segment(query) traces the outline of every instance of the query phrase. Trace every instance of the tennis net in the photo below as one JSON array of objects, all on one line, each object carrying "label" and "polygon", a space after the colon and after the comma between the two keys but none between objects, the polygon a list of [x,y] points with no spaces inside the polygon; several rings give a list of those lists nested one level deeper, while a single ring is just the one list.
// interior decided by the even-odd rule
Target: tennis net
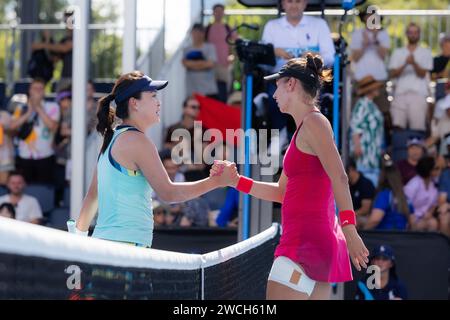
[{"label": "tennis net", "polygon": [[254,299],[264,299],[267,279],[273,259],[274,250],[279,238],[279,226],[275,224],[265,231],[247,240],[226,248],[203,255],[179,253],[159,250],[139,248],[123,244],[90,238],[86,238],[56,230],[7,219],[0,218],[0,299],[84,299],[88,300],[107,299],[173,299],[177,300]]}]

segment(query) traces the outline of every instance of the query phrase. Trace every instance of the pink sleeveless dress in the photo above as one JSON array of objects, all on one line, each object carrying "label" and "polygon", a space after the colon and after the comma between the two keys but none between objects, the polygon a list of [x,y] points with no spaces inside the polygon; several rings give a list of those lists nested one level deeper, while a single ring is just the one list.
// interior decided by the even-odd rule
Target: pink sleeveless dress
[{"label": "pink sleeveless dress", "polygon": [[291,142],[284,159],[284,171],[288,179],[286,190],[282,206],[282,233],[279,244],[275,252],[275,257],[285,256],[301,266],[309,277],[315,281],[332,283],[352,281],[353,277],[345,238],[337,219],[331,181],[317,156],[313,156],[300,151],[297,147],[295,141],[301,126],[300,124]]}]

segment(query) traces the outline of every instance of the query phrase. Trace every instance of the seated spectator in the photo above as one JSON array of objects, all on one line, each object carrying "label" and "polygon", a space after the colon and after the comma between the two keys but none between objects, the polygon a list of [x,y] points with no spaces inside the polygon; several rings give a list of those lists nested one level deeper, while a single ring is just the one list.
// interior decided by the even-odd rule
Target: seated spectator
[{"label": "seated spectator", "polygon": [[209,227],[209,220],[210,208],[207,201],[204,198],[200,197],[195,199],[185,202],[183,209],[182,208],[183,215],[180,222],[181,227]]},{"label": "seated spectator", "polygon": [[438,191],[434,183],[434,180],[440,172],[433,157],[424,157],[417,163],[417,175],[408,182],[404,189],[405,194],[414,207],[414,213],[410,218],[410,222],[412,230],[423,231],[438,231],[438,222],[436,218],[438,199]]},{"label": "seated spectator", "polygon": [[365,278],[365,282],[359,281],[355,298],[355,300],[407,300],[407,290],[404,284],[400,280],[396,272],[396,262],[393,250],[389,245],[381,245],[373,250],[369,265],[378,267],[381,274],[380,279],[379,288],[372,288],[373,283],[369,280],[370,274]]},{"label": "seated spectator", "polygon": [[72,129],[71,131],[72,119],[72,93],[70,87],[61,90],[57,95],[56,100],[60,107],[61,117],[59,124],[58,130],[55,137],[55,157],[56,157],[55,177],[56,197],[58,203],[63,199],[64,190],[70,180],[71,145],[71,137]]},{"label": "seated spectator", "polygon": [[389,67],[391,79],[395,82],[394,99],[391,105],[391,114],[394,128],[403,129],[410,129],[414,130],[425,131],[427,127],[426,121],[427,117],[428,109],[427,97],[429,96],[429,72],[433,67],[433,60],[431,50],[420,46],[420,37],[421,31],[419,26],[415,23],[411,23],[407,26],[406,33],[408,42],[405,47],[395,49],[390,59]]},{"label": "seated spectator", "polygon": [[[189,161],[181,169],[185,175],[186,181],[194,181],[206,178],[209,174],[206,164],[202,163],[195,163],[195,159],[203,159],[203,152],[204,148],[207,144],[203,142],[201,148],[195,148],[194,124],[199,115],[200,108],[200,104],[196,98],[190,95],[183,103],[183,112],[181,121],[169,127],[166,133],[164,147],[166,149],[172,149],[177,145],[182,144],[182,150],[190,150],[190,155],[180,154],[183,158],[183,160]],[[185,137],[179,137],[177,141],[173,135],[177,129],[184,129],[184,134],[188,134],[189,139],[185,139]],[[201,128],[201,133],[203,137],[203,128]]]},{"label": "seated spectator", "polygon": [[18,150],[18,156],[16,160],[16,167],[23,173],[25,178],[28,183],[37,183],[52,184],[54,180],[53,171],[55,161],[53,144],[55,133],[57,132],[60,115],[59,106],[52,102],[46,102],[44,99],[46,82],[40,79],[33,79],[29,89],[28,105],[24,106],[18,105],[13,114],[13,119],[10,125],[10,130],[14,132],[19,141]]},{"label": "seated spectator", "polygon": [[15,158],[13,142],[10,133],[11,115],[6,111],[0,111],[0,185],[6,185],[9,173],[15,169],[14,156]]},{"label": "seated spectator", "polygon": [[7,187],[10,193],[1,197],[0,198],[0,204],[7,203],[12,204],[15,209],[15,218],[18,220],[35,224],[39,224],[43,217],[41,208],[37,199],[31,196],[24,194],[24,190],[26,186],[26,183],[23,175],[17,172],[12,172],[8,178]]},{"label": "seated spectator", "polygon": [[157,227],[165,226],[166,225],[167,207],[158,201],[154,200],[153,202],[152,200],[153,214],[154,226]]},{"label": "seated spectator", "polygon": [[407,228],[409,218],[414,209],[404,193],[400,174],[389,155],[385,154],[383,158],[383,169],[380,176],[380,181],[378,191],[374,201],[373,207],[367,222],[367,223],[361,227],[366,230],[374,229],[377,230],[406,230]]},{"label": "seated spectator", "polygon": [[444,158],[447,154],[447,146],[445,136],[450,133],[450,100],[440,100],[444,102],[439,104],[439,108],[441,108],[444,112],[443,116],[438,119],[432,127],[430,137],[426,140],[426,144],[427,148],[429,148],[435,145],[439,144],[437,156]]},{"label": "seated spectator", "polygon": [[14,206],[10,203],[2,203],[0,206],[0,217],[15,219],[15,210]]},{"label": "seated spectator", "polygon": [[433,62],[434,68],[433,66],[432,75],[433,79],[446,78],[450,78],[450,34],[441,36],[440,42],[441,54],[433,58]]},{"label": "seated spectator", "polygon": [[444,96],[443,98],[436,102],[435,110],[434,111],[433,120],[437,121],[442,118],[445,114],[447,109],[450,104],[450,80],[445,83],[445,85],[444,90],[445,88]]},{"label": "seated spectator", "polygon": [[361,97],[357,101],[351,114],[350,125],[350,152],[356,161],[357,169],[367,178],[372,181],[373,185],[377,185],[380,168],[380,162],[384,139],[384,121],[383,116],[378,107],[372,100],[379,95],[379,89],[383,84],[375,79],[371,76],[367,76],[358,83],[357,95]]},{"label": "seated spectator", "polygon": [[369,215],[375,193],[375,188],[371,181],[368,179],[357,170],[356,165],[353,159],[350,160],[347,166],[347,174],[349,178],[350,190],[351,195],[354,209],[355,210],[358,224],[358,227],[362,227],[367,221],[368,215]]},{"label": "seated spectator", "polygon": [[[185,177],[180,171],[180,166],[173,161],[171,157],[171,149],[164,149],[159,154],[164,167],[166,170],[172,182],[185,182]],[[153,201],[158,204],[167,206],[168,212],[166,213],[165,222],[166,225],[179,225],[183,214],[182,210],[185,205],[181,203],[177,204],[166,204],[161,200],[160,200],[157,195],[155,191],[152,196]]]},{"label": "seated spectator", "polygon": [[218,99],[218,89],[215,74],[215,67],[217,60],[216,50],[213,44],[207,43],[205,41],[205,27],[201,24],[197,23],[193,25],[191,32],[192,44],[184,49],[182,63],[187,70],[186,79],[186,84],[187,94],[190,95],[197,93],[216,99]]},{"label": "seated spectator", "polygon": [[[446,157],[446,167],[442,173],[439,180],[439,198],[438,203],[439,207],[438,211],[439,229],[440,232],[450,237],[450,153],[448,153]],[[450,149],[450,144],[448,144],[448,148]]]},{"label": "seated spectator", "polygon": [[100,151],[102,143],[102,136],[96,131],[97,119],[97,106],[98,102],[95,96],[95,88],[94,84],[91,80],[88,82],[87,89],[86,117],[87,125],[86,139],[85,172],[85,190],[88,190],[91,180],[97,165],[98,155]]},{"label": "seated spectator", "polygon": [[190,139],[191,148],[193,148],[194,142],[194,123],[197,119],[199,115],[200,109],[200,104],[194,96],[190,96],[184,100],[183,104],[182,117],[180,121],[170,126],[166,129],[164,144],[164,149],[171,149],[181,141],[173,141],[173,134],[175,130],[179,129],[183,129],[187,130],[190,136],[191,140]]},{"label": "seated spectator", "polygon": [[425,151],[424,147],[425,143],[422,138],[412,137],[407,141],[407,159],[397,162],[396,165],[401,175],[403,185],[405,185],[417,174],[416,167],[419,161],[424,155]]}]

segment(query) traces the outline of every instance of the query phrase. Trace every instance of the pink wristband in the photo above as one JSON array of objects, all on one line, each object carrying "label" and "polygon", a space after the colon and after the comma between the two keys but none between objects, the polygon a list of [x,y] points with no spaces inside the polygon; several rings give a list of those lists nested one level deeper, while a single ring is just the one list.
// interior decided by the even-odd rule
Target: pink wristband
[{"label": "pink wristband", "polygon": [[344,210],[346,211],[341,211],[339,214],[339,218],[341,223],[341,227],[344,227],[348,225],[356,225],[356,215],[354,211],[352,210]]},{"label": "pink wristband", "polygon": [[236,187],[236,190],[247,194],[250,193],[251,189],[253,185],[253,180],[249,178],[242,176],[241,176],[238,183]]}]

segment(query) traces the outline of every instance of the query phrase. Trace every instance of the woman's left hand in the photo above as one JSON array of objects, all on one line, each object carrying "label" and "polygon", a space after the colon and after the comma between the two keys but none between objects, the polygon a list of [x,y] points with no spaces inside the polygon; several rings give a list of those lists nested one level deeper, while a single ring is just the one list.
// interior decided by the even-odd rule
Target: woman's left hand
[{"label": "woman's left hand", "polygon": [[355,226],[349,225],[343,228],[344,235],[345,235],[350,256],[352,262],[355,267],[358,271],[361,271],[361,267],[366,268],[369,262],[368,255],[369,257],[369,252],[356,230]]}]

